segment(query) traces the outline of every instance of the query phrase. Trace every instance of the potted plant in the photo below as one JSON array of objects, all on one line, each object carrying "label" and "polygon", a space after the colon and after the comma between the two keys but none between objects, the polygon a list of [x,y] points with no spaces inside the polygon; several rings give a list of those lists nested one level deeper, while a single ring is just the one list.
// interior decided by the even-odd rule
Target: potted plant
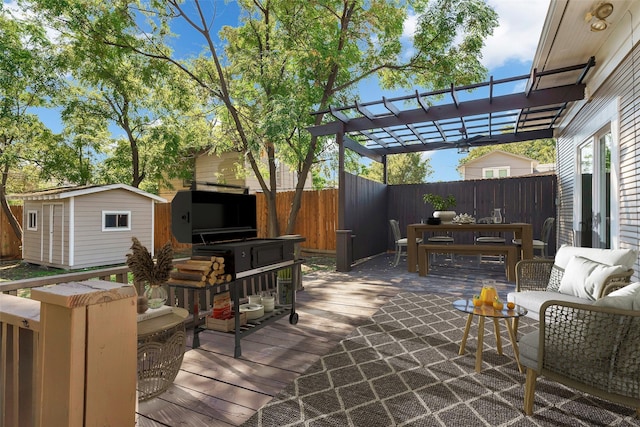
[{"label": "potted plant", "polygon": [[431,193],[423,194],[423,199],[425,203],[430,203],[434,210],[433,215],[434,218],[439,218],[441,222],[446,223],[451,222],[456,215],[456,212],[448,209],[456,206],[456,201],[455,197],[450,193],[446,198],[440,195]]}]

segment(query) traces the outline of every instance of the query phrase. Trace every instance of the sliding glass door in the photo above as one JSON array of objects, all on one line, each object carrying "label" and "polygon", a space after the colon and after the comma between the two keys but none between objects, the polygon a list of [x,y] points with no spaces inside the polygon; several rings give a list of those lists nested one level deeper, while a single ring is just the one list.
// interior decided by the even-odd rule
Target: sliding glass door
[{"label": "sliding glass door", "polygon": [[597,135],[579,148],[580,192],[580,203],[578,239],[576,243],[583,247],[611,248],[611,200],[612,196],[611,185],[611,164],[612,138],[610,130]]}]

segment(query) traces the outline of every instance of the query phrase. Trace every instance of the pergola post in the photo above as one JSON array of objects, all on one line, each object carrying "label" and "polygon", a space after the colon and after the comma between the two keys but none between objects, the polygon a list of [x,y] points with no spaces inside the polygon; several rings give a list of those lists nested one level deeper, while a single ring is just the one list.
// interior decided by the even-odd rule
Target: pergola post
[{"label": "pergola post", "polygon": [[338,146],[338,159],[339,163],[338,170],[338,228],[336,231],[336,270],[340,272],[347,272],[351,270],[351,265],[353,261],[352,238],[352,230],[346,228],[346,218],[345,214],[346,200],[345,175],[345,166],[344,127],[340,132],[336,133],[336,142]]}]

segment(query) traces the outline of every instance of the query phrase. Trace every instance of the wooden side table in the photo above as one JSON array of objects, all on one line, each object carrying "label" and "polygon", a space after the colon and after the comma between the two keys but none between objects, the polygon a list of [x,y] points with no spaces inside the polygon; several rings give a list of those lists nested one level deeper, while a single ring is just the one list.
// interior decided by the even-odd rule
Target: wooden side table
[{"label": "wooden side table", "polygon": [[140,401],[146,400],[162,393],[172,384],[180,368],[183,359],[186,343],[186,335],[184,322],[188,315],[188,310],[172,306],[172,311],[167,314],[138,322],[138,340],[137,361],[138,383],[137,387]]},{"label": "wooden side table", "polygon": [[479,317],[478,326],[478,340],[476,354],[476,361],[475,368],[476,372],[481,372],[483,347],[484,325],[486,317],[492,318],[494,325],[494,330],[498,354],[502,355],[502,347],[500,333],[499,319],[504,319],[512,346],[519,371],[523,374],[523,369],[520,362],[519,353],[514,330],[512,324],[513,320],[518,318],[527,314],[527,310],[517,305],[512,309],[495,310],[492,306],[484,305],[475,308],[472,300],[458,300],[453,303],[454,308],[468,314],[468,318],[466,324],[464,334],[460,345],[459,356],[465,353],[466,342],[474,315]]}]

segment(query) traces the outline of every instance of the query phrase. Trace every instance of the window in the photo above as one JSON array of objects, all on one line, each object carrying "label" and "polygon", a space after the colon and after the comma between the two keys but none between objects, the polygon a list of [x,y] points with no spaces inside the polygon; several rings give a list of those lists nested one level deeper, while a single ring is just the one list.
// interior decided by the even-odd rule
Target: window
[{"label": "window", "polygon": [[29,210],[28,213],[28,219],[27,217],[28,222],[27,226],[27,230],[33,231],[37,231],[37,220],[38,216],[37,214],[37,210]]},{"label": "window", "polygon": [[130,223],[131,211],[103,211],[103,231],[127,230],[131,230]]},{"label": "window", "polygon": [[482,173],[483,178],[501,178],[510,176],[510,166],[505,166],[501,167],[483,168]]}]

